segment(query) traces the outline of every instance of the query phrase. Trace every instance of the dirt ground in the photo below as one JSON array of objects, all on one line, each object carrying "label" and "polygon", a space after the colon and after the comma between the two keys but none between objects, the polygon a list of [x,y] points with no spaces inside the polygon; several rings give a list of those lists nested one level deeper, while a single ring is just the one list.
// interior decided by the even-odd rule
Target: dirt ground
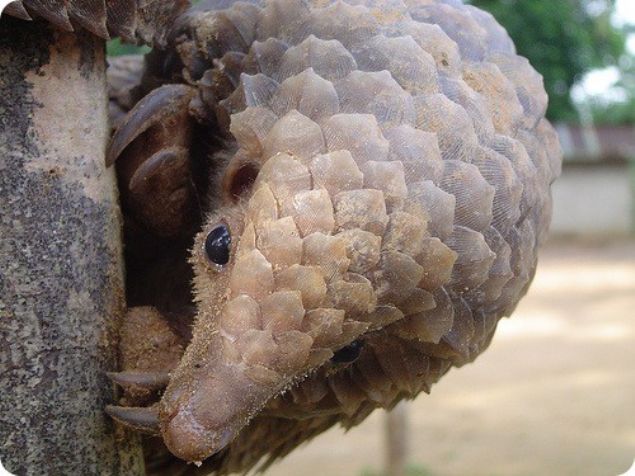
[{"label": "dirt ground", "polygon": [[[632,465],[635,452],[635,243],[570,244],[561,242],[548,245],[542,253],[538,272],[532,288],[512,318],[501,322],[492,345],[474,364],[451,372],[434,388],[430,396],[422,395],[408,406],[410,433],[410,460],[416,469],[412,474],[437,476],[456,475],[619,475]],[[265,473],[269,476],[354,475],[379,474],[383,463],[383,412],[375,412],[365,423],[344,435],[342,429],[335,429],[319,437]]]}]

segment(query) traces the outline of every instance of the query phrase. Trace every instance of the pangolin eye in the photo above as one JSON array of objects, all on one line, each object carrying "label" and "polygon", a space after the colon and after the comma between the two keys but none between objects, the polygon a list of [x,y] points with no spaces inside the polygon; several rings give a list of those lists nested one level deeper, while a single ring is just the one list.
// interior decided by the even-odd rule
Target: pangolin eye
[{"label": "pangolin eye", "polygon": [[214,264],[219,266],[223,266],[229,263],[231,242],[231,235],[228,227],[224,224],[218,224],[207,235],[204,246],[205,252],[209,260]]},{"label": "pangolin eye", "polygon": [[363,341],[359,340],[356,340],[351,343],[335,352],[331,359],[332,362],[337,363],[350,363],[356,360],[359,356],[363,347]]}]

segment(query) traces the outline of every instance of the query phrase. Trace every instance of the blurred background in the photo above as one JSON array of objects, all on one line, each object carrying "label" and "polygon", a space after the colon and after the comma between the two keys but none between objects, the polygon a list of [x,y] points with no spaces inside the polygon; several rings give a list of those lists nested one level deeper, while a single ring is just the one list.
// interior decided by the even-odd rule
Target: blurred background
[{"label": "blurred background", "polygon": [[[269,476],[321,475],[396,476],[399,471],[389,468],[388,459],[404,462],[406,476],[491,475],[616,475],[626,472],[635,456],[635,0],[471,0],[473,4],[490,12],[507,28],[518,49],[543,76],[550,99],[548,117],[557,127],[565,155],[563,174],[553,187],[554,211],[551,239],[541,254],[536,281],[512,318],[501,322],[491,347],[473,364],[450,372],[431,392],[403,405],[390,423],[399,429],[389,433],[385,413],[377,411],[363,424],[343,436],[343,430],[334,428],[265,472]],[[108,53],[120,54],[138,51],[134,47],[111,42]],[[400,450],[388,454],[389,434]]]}]

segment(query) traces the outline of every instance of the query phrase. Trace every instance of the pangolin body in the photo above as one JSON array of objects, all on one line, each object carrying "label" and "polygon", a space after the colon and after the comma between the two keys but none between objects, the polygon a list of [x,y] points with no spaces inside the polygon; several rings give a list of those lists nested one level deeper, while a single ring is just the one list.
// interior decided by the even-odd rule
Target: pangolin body
[{"label": "pangolin body", "polygon": [[[117,159],[129,193],[128,209],[150,230],[172,236],[197,192],[197,171],[191,164],[191,149],[202,136],[211,143],[211,189],[216,192],[190,252],[197,310],[193,334],[182,357],[179,351],[168,360],[169,383],[157,406],[160,432],[168,449],[178,457],[224,471],[246,471],[264,457],[272,460],[336,423],[355,426],[377,407],[388,407],[428,389],[451,367],[471,362],[489,344],[498,320],[510,314],[529,286],[550,219],[550,184],[559,173],[561,154],[556,134],[544,117],[547,101],[541,78],[517,52],[508,36],[489,14],[455,0],[270,0],[263,2],[218,2],[201,4],[176,23],[166,50],[151,53],[137,91],[148,93],[120,122],[110,149],[110,160]],[[147,413],[126,417],[119,409],[112,414],[130,422]],[[148,363],[126,371],[157,370]]]}]

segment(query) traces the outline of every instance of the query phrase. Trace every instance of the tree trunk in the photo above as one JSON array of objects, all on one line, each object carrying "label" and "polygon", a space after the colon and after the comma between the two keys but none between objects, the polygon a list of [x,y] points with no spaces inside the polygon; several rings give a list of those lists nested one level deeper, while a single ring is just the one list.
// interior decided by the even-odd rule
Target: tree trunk
[{"label": "tree trunk", "polygon": [[102,410],[113,398],[114,389],[104,372],[116,369],[118,327],[124,308],[121,220],[113,170],[104,169],[105,146],[108,135],[104,42],[88,34],[58,33],[42,22],[25,22],[5,17],[0,22],[0,459],[7,470],[17,474],[143,475],[144,471],[139,439],[114,426]]}]

